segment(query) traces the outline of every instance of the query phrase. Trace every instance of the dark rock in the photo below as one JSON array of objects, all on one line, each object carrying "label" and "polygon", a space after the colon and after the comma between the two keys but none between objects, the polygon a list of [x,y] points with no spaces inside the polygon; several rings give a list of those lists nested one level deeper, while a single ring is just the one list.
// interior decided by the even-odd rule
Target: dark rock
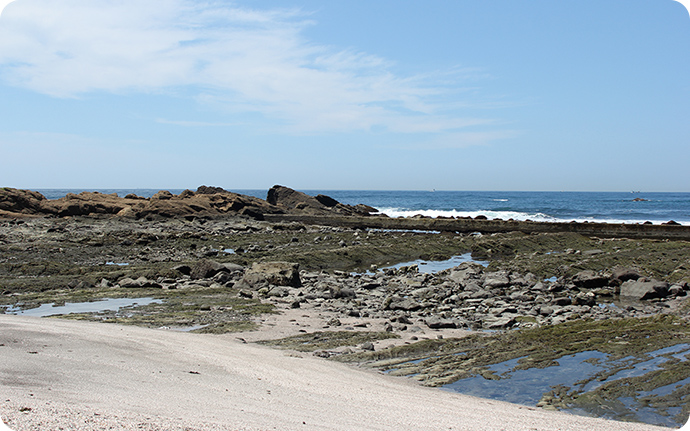
[{"label": "dark rock", "polygon": [[329,207],[334,207],[340,203],[336,200],[328,196],[322,194],[318,194],[315,198],[316,200],[324,206]]},{"label": "dark rock", "polygon": [[4,187],[0,189],[0,216],[16,216],[39,215],[43,210],[43,205],[47,200],[43,195],[37,192]]},{"label": "dark rock", "polygon": [[620,267],[614,267],[612,274],[612,279],[617,280],[621,283],[630,280],[637,280],[642,276],[635,270],[630,268]]},{"label": "dark rock", "polygon": [[199,194],[214,194],[231,193],[226,190],[220,187],[208,186],[203,185],[198,187],[196,193]]},{"label": "dark rock", "polygon": [[311,196],[284,186],[275,185],[268,191],[266,201],[270,204],[284,209],[290,212],[300,212],[308,214],[319,215],[335,214],[344,215],[369,215],[368,211],[363,211],[364,207],[356,207],[342,204],[330,197],[323,195]]},{"label": "dark rock", "polygon": [[178,266],[174,266],[173,269],[181,274],[188,275],[192,273],[192,268],[188,265],[176,265]]},{"label": "dark rock", "polygon": [[191,268],[189,274],[192,279],[199,279],[212,278],[217,274],[222,271],[229,272],[229,269],[224,265],[218,262],[206,259],[203,259],[194,264]]},{"label": "dark rock", "polygon": [[325,323],[329,326],[341,326],[342,324],[340,320],[336,318],[332,318],[332,319]]},{"label": "dark rock", "polygon": [[358,286],[361,288],[367,290],[371,290],[379,288],[382,285],[379,283],[372,282],[368,282]]},{"label": "dark rock", "polygon": [[247,298],[251,299],[254,296],[252,292],[244,289],[241,289],[238,294],[240,297]]},{"label": "dark rock", "polygon": [[686,296],[686,292],[682,285],[677,284],[672,286],[669,289],[669,295],[672,296]]},{"label": "dark rock", "polygon": [[162,190],[158,192],[151,197],[151,199],[156,200],[168,200],[173,198],[173,194],[171,192]]},{"label": "dark rock", "polygon": [[571,298],[567,297],[557,297],[559,298],[554,298],[551,302],[551,304],[557,306],[562,307],[566,306],[571,305],[572,301]]},{"label": "dark rock", "polygon": [[609,282],[609,277],[599,274],[594,271],[590,270],[586,270],[578,273],[574,276],[572,280],[575,285],[580,288],[593,289],[608,286]]}]

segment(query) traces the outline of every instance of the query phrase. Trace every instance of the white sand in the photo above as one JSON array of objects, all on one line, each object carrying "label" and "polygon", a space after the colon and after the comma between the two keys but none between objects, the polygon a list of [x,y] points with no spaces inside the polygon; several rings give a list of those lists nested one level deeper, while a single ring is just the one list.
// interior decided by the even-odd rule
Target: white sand
[{"label": "white sand", "polygon": [[589,418],[471,397],[420,386],[405,378],[397,378],[305,355],[300,355],[240,342],[235,335],[212,336],[107,324],[0,315],[0,414],[13,430],[269,430],[536,430],[552,431],[633,430],[661,430],[666,428]]}]

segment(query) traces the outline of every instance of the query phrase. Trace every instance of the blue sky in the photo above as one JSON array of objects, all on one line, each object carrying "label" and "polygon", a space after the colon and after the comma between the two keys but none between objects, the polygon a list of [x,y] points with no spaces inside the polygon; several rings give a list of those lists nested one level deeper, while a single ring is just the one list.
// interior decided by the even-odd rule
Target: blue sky
[{"label": "blue sky", "polygon": [[16,0],[7,4],[0,17],[0,186],[24,188],[195,188],[203,183],[233,189],[266,189],[277,183],[299,189],[457,190],[690,191],[690,15],[682,4],[673,0],[376,0],[195,1],[191,0]]}]

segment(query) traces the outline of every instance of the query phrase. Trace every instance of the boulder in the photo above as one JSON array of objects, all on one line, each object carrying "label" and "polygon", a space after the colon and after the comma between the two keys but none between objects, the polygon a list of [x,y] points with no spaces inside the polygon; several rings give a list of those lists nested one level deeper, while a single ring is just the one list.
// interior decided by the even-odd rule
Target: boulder
[{"label": "boulder", "polygon": [[574,276],[572,280],[574,285],[580,288],[590,289],[594,289],[606,286],[608,286],[609,282],[609,278],[594,271],[590,270],[586,270],[578,273]]},{"label": "boulder", "polygon": [[516,321],[514,317],[502,317],[486,316],[482,322],[482,327],[485,329],[497,330],[506,329],[510,328],[515,325]]},{"label": "boulder", "polygon": [[495,272],[487,273],[485,277],[484,283],[484,287],[489,289],[505,287],[510,285],[510,281],[508,273],[504,271]]},{"label": "boulder", "polygon": [[[233,264],[224,264],[212,260],[204,259],[195,263],[189,270],[189,276],[193,279],[202,279],[211,278],[222,272],[234,272],[243,270],[243,267]],[[180,272],[187,269],[183,266],[176,267]]]},{"label": "boulder", "polygon": [[620,283],[630,280],[638,280],[641,276],[636,270],[629,268],[618,266],[613,269],[612,276],[612,280],[616,280]]},{"label": "boulder", "polygon": [[239,283],[238,287],[243,288],[247,287],[256,289],[267,285],[284,286],[298,287],[302,286],[299,274],[299,264],[295,263],[281,262],[263,262],[259,263],[254,263],[251,268],[246,271],[242,279]]},{"label": "boulder", "polygon": [[391,310],[416,311],[422,308],[421,304],[414,300],[410,298],[403,298],[393,297],[393,298],[388,305],[388,309]]},{"label": "boulder", "polygon": [[669,295],[669,284],[666,282],[653,279],[643,278],[625,281],[620,287],[620,296],[623,298],[638,300],[645,300],[657,298],[663,298]]},{"label": "boulder", "polygon": [[429,317],[425,319],[425,322],[428,327],[432,329],[451,328],[456,328],[456,324],[453,320],[434,315]]}]

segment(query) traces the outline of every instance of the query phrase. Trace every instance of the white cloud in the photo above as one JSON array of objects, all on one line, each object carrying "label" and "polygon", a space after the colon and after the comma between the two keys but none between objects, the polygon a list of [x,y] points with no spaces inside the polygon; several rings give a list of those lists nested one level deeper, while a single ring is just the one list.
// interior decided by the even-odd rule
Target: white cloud
[{"label": "white cloud", "polygon": [[2,15],[2,13],[7,5],[8,5],[14,1],[15,0],[0,0],[0,15]]},{"label": "white cloud", "polygon": [[684,6],[690,15],[690,0],[674,0],[676,1]]},{"label": "white cloud", "polygon": [[6,82],[56,97],[79,97],[92,92],[126,93],[137,92],[173,92],[182,87],[195,88],[196,99],[215,104],[228,112],[255,112],[273,120],[282,130],[297,133],[364,130],[379,127],[395,132],[444,131],[479,123],[484,120],[457,118],[446,111],[451,107],[438,100],[450,91],[448,76],[399,77],[392,74],[390,61],[369,54],[319,45],[304,39],[302,29],[313,24],[306,13],[287,9],[259,10],[240,7],[217,1],[159,0],[152,2],[137,0],[21,0],[0,24],[0,75]]}]

